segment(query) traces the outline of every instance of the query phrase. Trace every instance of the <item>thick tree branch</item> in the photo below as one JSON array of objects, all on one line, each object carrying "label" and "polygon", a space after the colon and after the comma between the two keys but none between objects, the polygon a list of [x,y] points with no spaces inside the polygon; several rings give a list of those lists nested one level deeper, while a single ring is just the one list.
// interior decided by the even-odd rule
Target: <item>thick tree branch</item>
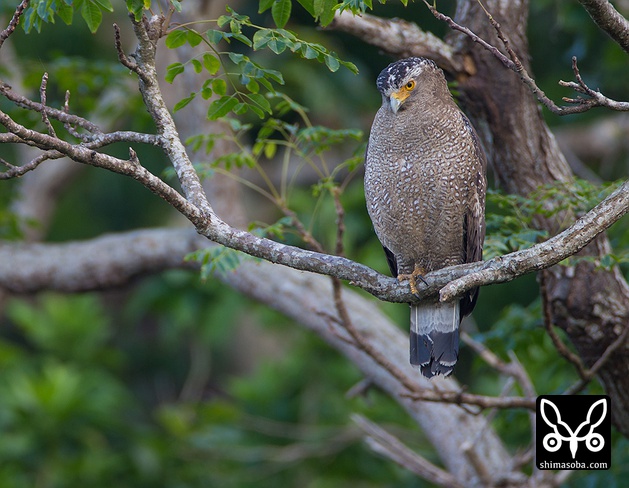
[{"label": "thick tree branch", "polygon": [[[433,437],[438,450],[443,450],[445,463],[460,481],[476,475],[464,459],[450,454],[459,450],[463,440],[482,430],[485,420],[482,416],[467,415],[455,405],[441,405],[440,399],[452,403],[469,402],[473,405],[530,407],[533,401],[524,402],[510,397],[494,399],[462,392],[460,386],[452,379],[428,381],[416,375],[408,365],[406,355],[398,352],[405,349],[406,335],[382,316],[373,303],[349,290],[344,290],[344,305],[355,323],[358,334],[378,349],[379,353],[408,379],[406,388],[395,375],[374,358],[343,338],[345,334],[333,297],[330,279],[264,263],[245,261],[234,271],[221,278],[240,291],[266,303],[299,320],[315,330],[356,363],[372,381],[399,399],[402,404],[427,430],[427,436]],[[146,230],[101,237],[88,242],[59,244],[0,244],[0,286],[9,285],[14,292],[30,292],[46,288],[64,291],[81,291],[125,284],[130,280],[148,273],[184,266],[198,267],[198,263],[183,263],[184,256],[205,242],[204,238],[189,229]],[[506,476],[512,464],[506,460],[498,439],[488,432],[474,447],[495,476]],[[416,401],[425,397],[429,404]],[[414,395],[404,394],[410,389]]]},{"label": "thick tree branch", "polygon": [[625,52],[629,53],[629,21],[617,11],[609,1],[605,0],[579,0],[579,1],[597,25],[613,39]]},{"label": "thick tree branch", "polygon": [[127,233],[107,235],[88,241],[53,244],[0,242],[0,288],[15,293],[31,293],[46,290],[66,292],[81,292],[93,290],[100,290],[127,284],[136,277],[170,269],[196,265],[183,263],[185,256],[197,249],[206,240],[190,229],[157,229],[135,231]]},{"label": "thick tree branch", "polygon": [[386,19],[367,14],[355,15],[348,11],[338,12],[332,23],[326,28],[345,32],[351,34],[372,44],[390,55],[401,58],[413,56],[423,56],[431,58],[450,73],[457,73],[461,75],[472,75],[474,71],[473,65],[470,59],[457,55],[452,47],[431,33],[421,30],[416,24],[399,19]]}]

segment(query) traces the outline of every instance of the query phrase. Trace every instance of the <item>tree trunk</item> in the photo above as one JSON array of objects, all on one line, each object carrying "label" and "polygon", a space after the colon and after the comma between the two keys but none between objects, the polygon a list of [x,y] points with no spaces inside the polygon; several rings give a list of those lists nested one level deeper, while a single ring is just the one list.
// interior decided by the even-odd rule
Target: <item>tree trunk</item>
[{"label": "tree trunk", "polygon": [[[459,82],[465,108],[483,140],[496,178],[506,192],[526,195],[539,186],[551,183],[570,181],[574,176],[542,116],[542,111],[535,97],[514,72],[506,69],[492,54],[476,45],[469,39],[456,34],[449,39],[461,55],[472,57],[476,70],[475,75]],[[574,266],[557,266],[541,272],[542,296],[553,324],[563,329],[572,341],[587,366],[592,366],[621,334],[629,321],[629,287],[617,268],[610,271],[598,270],[590,263],[581,263]],[[624,435],[629,434],[629,349],[626,343],[614,351],[598,373],[607,393],[611,397],[613,422]],[[526,28],[529,2],[495,1],[486,2],[487,9],[498,22],[529,73]],[[460,1],[455,20],[495,46],[502,46],[485,14],[476,1]],[[606,236],[600,236],[582,251],[582,255],[601,256],[611,251]],[[552,235],[558,231],[559,218],[549,219],[539,218],[536,223]]]}]

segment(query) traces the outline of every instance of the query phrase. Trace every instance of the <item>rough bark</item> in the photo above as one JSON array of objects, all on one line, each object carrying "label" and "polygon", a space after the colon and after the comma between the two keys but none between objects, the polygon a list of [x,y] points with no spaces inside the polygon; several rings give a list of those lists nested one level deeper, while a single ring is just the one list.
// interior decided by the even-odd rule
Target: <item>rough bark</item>
[{"label": "rough bark", "polygon": [[[490,53],[475,46],[467,39],[456,36],[452,41],[462,53],[471,55],[477,68],[476,75],[462,82],[460,88],[465,95],[466,109],[480,133],[488,150],[493,169],[501,185],[507,192],[525,195],[539,186],[555,182],[569,181],[573,176],[564,156],[543,119],[541,110],[535,98],[514,73],[505,69]],[[593,264],[583,263],[574,266],[556,266],[543,272],[543,298],[549,308],[552,322],[566,331],[586,364],[591,366],[622,332],[629,322],[629,287],[617,268],[611,271],[597,270]],[[599,376],[612,401],[614,423],[625,436],[629,434],[629,346],[625,345],[617,350],[599,372]],[[511,45],[526,65],[529,57],[526,35],[527,2],[492,1],[486,3],[487,8],[500,23],[503,31],[508,34]],[[459,2],[456,20],[496,46],[501,45],[485,14],[476,2]],[[601,256],[610,251],[609,242],[601,235],[581,252],[586,255]],[[538,225],[553,234],[558,230],[556,221],[539,218]]]},{"label": "rough bark", "polygon": [[609,1],[605,0],[578,0],[582,5],[599,27],[609,35],[613,39],[629,54],[629,21],[619,13]]}]

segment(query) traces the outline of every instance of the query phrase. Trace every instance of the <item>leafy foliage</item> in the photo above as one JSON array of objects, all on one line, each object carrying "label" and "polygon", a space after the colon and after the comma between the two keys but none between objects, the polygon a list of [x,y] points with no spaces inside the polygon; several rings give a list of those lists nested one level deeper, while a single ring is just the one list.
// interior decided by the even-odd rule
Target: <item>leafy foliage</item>
[{"label": "leafy foliage", "polygon": [[[108,487],[124,478],[126,486],[188,487],[294,486],[305,476],[325,484],[357,483],[361,486],[414,486],[413,476],[370,454],[362,445],[359,433],[347,422],[350,412],[359,411],[381,421],[398,421],[402,413],[388,398],[377,392],[349,401],[337,393],[348,388],[360,378],[358,372],[321,342],[295,330],[283,336],[283,352],[276,361],[258,365],[248,378],[237,378],[234,358],[242,354],[233,324],[238,322],[236,315],[255,311],[266,328],[285,328],[283,317],[254,307],[242,308],[241,299],[216,283],[197,287],[195,274],[178,272],[145,282],[114,320],[94,294],[75,297],[47,295],[32,303],[12,301],[8,312],[11,335],[0,338],[0,458],[0,486],[29,487],[44,480],[52,486],[77,486]],[[268,334],[257,324],[255,348],[273,347]],[[418,434],[407,420],[407,442],[416,443]],[[191,365],[206,364],[211,372]],[[135,327],[145,322],[147,329]],[[303,382],[304,374],[313,381]]]},{"label": "leafy foliage", "polygon": [[[220,51],[220,43],[237,41],[254,50],[268,49],[278,55],[288,50],[304,59],[315,59],[324,64],[333,72],[344,66],[356,73],[357,69],[354,64],[340,59],[335,53],[328,50],[322,45],[298,38],[296,34],[283,28],[290,15],[290,0],[275,1],[271,6],[278,29],[272,29],[256,25],[246,15],[242,15],[227,7],[227,14],[220,16],[215,23],[220,28],[229,28],[229,30],[208,29],[203,35],[187,26],[184,30],[172,30],[166,38],[166,46],[173,49],[180,47],[187,43],[193,48],[203,42],[209,49],[186,63],[177,62],[170,65],[167,70],[166,81],[172,83],[178,75],[184,72],[187,66],[191,66],[197,74],[206,73],[212,77],[204,81],[201,91],[192,93],[174,106],[176,111],[189,104],[199,93],[206,101],[215,95],[208,109],[208,118],[214,121],[231,113],[240,116],[250,111],[262,119],[266,116],[272,114],[269,98],[277,94],[275,84],[284,85],[283,75],[277,70],[265,68],[245,54],[232,51]],[[252,37],[246,34],[247,30],[254,31]]]},{"label": "leafy foliage", "polygon": [[[548,237],[546,232],[536,230],[534,221],[536,217],[555,218],[559,229],[563,230],[573,222],[576,217],[581,216],[603,200],[620,184],[610,183],[599,186],[577,178],[574,182],[563,184],[559,183],[538,188],[527,197],[515,195],[505,195],[499,191],[489,190],[487,197],[488,212],[486,216],[487,232],[484,249],[484,257],[487,259],[518,250],[527,248]],[[602,266],[609,266],[626,261],[625,253],[610,255]],[[572,260],[589,258],[575,256]]]}]

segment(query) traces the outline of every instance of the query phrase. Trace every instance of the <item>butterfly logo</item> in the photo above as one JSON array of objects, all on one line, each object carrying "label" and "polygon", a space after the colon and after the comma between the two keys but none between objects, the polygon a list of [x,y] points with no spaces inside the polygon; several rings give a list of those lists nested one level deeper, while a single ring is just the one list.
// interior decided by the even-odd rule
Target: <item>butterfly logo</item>
[{"label": "butterfly logo", "polygon": [[[601,399],[597,401],[590,407],[585,420],[574,431],[562,420],[561,415],[556,405],[548,399],[541,399],[540,406],[540,412],[542,417],[545,422],[553,431],[545,436],[543,440],[543,448],[550,452],[557,452],[561,447],[563,441],[568,441],[573,460],[575,459],[580,441],[585,441],[586,447],[592,452],[598,452],[604,447],[605,441],[602,435],[594,432],[594,429],[604,421],[607,413],[607,403],[605,399]],[[595,411],[601,407],[602,412],[599,417],[593,418]]]}]

